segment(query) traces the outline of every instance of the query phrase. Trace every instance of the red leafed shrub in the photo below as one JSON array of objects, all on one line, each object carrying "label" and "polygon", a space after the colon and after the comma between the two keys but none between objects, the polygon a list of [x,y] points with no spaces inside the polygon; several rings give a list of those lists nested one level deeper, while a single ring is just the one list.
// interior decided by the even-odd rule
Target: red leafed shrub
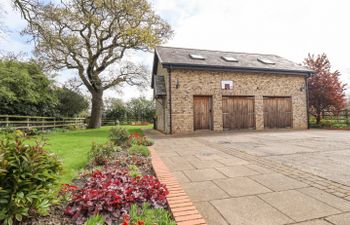
[{"label": "red leafed shrub", "polygon": [[65,210],[65,214],[72,217],[76,222],[78,224],[82,224],[89,216],[99,214],[103,216],[108,224],[111,224],[121,219],[123,215],[127,212],[132,204],[140,204],[147,202],[156,208],[164,208],[166,205],[166,198],[168,191],[166,187],[162,184],[153,176],[146,176],[133,178],[129,176],[127,170],[108,170],[106,171],[96,171],[86,178],[86,182],[82,188],[73,191],[72,195],[72,199]]}]

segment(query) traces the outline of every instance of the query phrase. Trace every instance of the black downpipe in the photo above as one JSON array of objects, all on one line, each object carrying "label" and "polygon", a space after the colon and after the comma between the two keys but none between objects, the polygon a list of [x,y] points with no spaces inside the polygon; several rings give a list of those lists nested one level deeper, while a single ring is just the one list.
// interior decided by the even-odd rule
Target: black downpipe
[{"label": "black downpipe", "polygon": [[305,77],[305,82],[306,98],[307,116],[307,129],[310,129],[309,114],[309,94],[308,83],[308,79],[310,76],[311,75]]},{"label": "black downpipe", "polygon": [[172,134],[172,99],[171,95],[172,91],[171,84],[171,68],[172,67],[168,68],[169,82],[169,115],[170,119],[169,117],[170,121],[169,123],[170,129],[170,134]]}]

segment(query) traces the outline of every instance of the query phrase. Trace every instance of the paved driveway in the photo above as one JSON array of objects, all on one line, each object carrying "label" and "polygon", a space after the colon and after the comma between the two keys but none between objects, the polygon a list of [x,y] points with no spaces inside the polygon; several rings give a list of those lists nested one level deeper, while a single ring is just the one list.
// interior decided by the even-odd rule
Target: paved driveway
[{"label": "paved driveway", "polygon": [[187,193],[210,225],[276,225],[289,224],[312,225],[350,225],[350,158],[350,131],[335,131],[311,130],[309,131],[246,132],[235,133],[205,134],[179,137],[163,136],[155,136],[156,142],[154,147],[164,162],[178,179]]}]

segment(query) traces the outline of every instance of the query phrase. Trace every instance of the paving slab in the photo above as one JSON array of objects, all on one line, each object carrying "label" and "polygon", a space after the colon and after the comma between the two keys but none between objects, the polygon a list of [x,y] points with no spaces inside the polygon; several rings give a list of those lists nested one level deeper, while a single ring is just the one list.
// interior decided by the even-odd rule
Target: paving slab
[{"label": "paving slab", "polygon": [[330,222],[335,225],[349,225],[350,223],[350,213],[343,213],[345,214],[334,215],[326,218],[326,220]]},{"label": "paving slab", "polygon": [[265,194],[259,195],[259,197],[291,218],[298,222],[314,219],[327,216],[335,214],[342,212],[322,202],[308,196],[297,191],[293,190],[287,190],[289,191],[276,192]]},{"label": "paving slab", "polygon": [[212,182],[210,181],[204,181],[202,182],[198,182],[186,183],[182,184],[183,187],[185,191],[194,202],[204,201],[208,201],[218,199],[228,198],[230,196],[222,190]]},{"label": "paving slab", "polygon": [[196,202],[195,205],[198,211],[202,214],[208,225],[228,225],[228,223],[226,221],[218,211],[218,210],[213,207],[211,203],[207,202]]},{"label": "paving slab", "polygon": [[212,168],[225,167],[225,165],[217,161],[213,160],[203,161],[198,159],[194,159],[189,161],[195,168],[199,169],[208,168]]},{"label": "paving slab", "polygon": [[287,190],[292,189],[305,187],[309,186],[309,185],[293,179],[281,174],[273,173],[275,174],[266,174],[260,175],[250,176],[250,178],[267,187],[272,190],[277,191]]},{"label": "paving slab", "polygon": [[[277,156],[267,157],[272,160],[281,162],[285,164],[293,166],[300,169],[320,176],[346,185],[350,186],[350,147],[346,150],[336,150],[312,153],[302,154],[283,155]],[[350,138],[350,131],[349,136]]]},{"label": "paving slab", "polygon": [[305,188],[299,189],[297,191],[301,192],[316,199],[326,203],[329,205],[342,211],[350,211],[350,202],[341,198],[335,196],[326,192],[313,187],[309,187]]},{"label": "paving slab", "polygon": [[226,178],[226,176],[216,170],[216,169],[209,168],[207,169],[188,170],[185,170],[184,172],[188,178],[192,181],[201,181],[218,179],[222,178]]},{"label": "paving slab", "polygon": [[253,196],[249,196],[247,197],[233,198],[221,200],[211,201],[211,202],[225,218],[230,224],[235,225],[280,225],[290,223],[294,221],[289,218],[257,197]]},{"label": "paving slab", "polygon": [[237,177],[233,178],[216,180],[212,181],[215,183],[223,190],[233,197],[245,196],[250,195],[255,195],[263,193],[271,192],[271,190],[250,179],[246,177]]},{"label": "paving slab", "polygon": [[322,219],[315,219],[317,220],[312,220],[298,223],[294,223],[290,225],[334,225]]},{"label": "paving slab", "polygon": [[180,183],[185,183],[190,182],[189,178],[181,171],[175,171],[177,172],[172,172],[172,173],[175,177]]},{"label": "paving slab", "polygon": [[232,178],[232,177],[236,177],[247,176],[260,174],[256,171],[248,168],[248,167],[241,165],[237,165],[239,166],[232,166],[220,167],[216,169],[225,175]]},{"label": "paving slab", "polygon": [[246,164],[248,165],[244,165],[247,167],[258,172],[258,173],[263,174],[276,173],[273,170],[265,168],[265,167],[260,166],[253,164]]},{"label": "paving slab", "polygon": [[230,157],[232,158],[218,159],[217,161],[227,166],[241,165],[245,165],[250,163],[246,161],[236,157]]}]

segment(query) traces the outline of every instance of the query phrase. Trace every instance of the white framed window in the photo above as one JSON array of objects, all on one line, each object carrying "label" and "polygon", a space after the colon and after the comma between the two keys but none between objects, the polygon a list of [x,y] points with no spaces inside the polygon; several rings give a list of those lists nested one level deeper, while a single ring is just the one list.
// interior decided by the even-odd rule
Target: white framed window
[{"label": "white framed window", "polygon": [[233,89],[233,81],[231,80],[222,80],[221,82],[221,86],[222,90],[229,90]]}]

